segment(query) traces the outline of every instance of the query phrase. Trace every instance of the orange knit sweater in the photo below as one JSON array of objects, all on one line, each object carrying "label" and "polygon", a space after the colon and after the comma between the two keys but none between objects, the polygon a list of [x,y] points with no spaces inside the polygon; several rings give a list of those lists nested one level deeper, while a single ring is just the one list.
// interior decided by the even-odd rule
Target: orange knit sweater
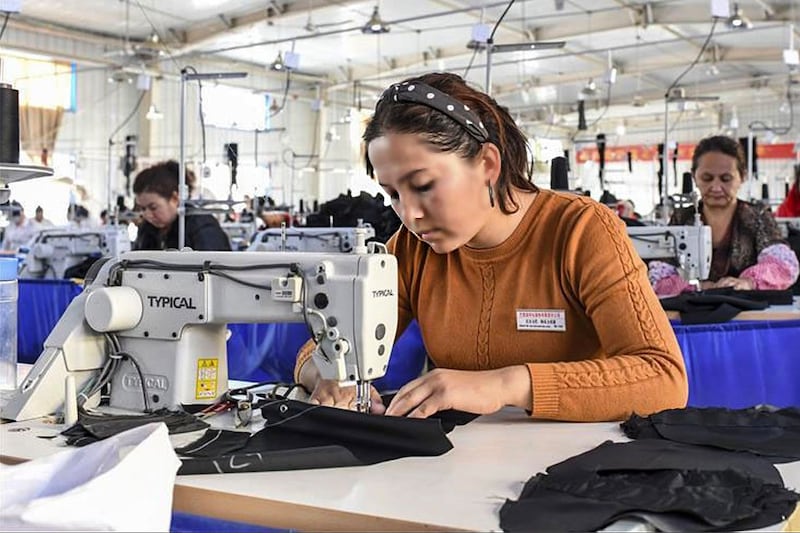
[{"label": "orange knit sweater", "polygon": [[533,404],[530,409],[534,417],[572,421],[599,421],[624,419],[634,412],[644,415],[664,409],[685,406],[688,388],[684,364],[674,333],[648,281],[646,267],[634,251],[620,219],[606,207],[582,196],[541,190],[510,238],[492,249],[461,248],[444,256],[437,254],[404,227],[387,243],[399,262],[399,336],[413,317],[418,320],[426,349],[436,367],[478,371],[525,364],[531,375]]}]

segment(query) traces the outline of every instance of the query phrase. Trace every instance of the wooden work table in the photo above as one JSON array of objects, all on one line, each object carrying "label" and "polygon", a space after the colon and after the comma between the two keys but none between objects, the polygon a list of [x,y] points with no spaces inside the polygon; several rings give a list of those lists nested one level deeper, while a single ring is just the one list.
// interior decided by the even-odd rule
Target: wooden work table
[{"label": "wooden work table", "polygon": [[[494,415],[481,417],[467,425],[455,428],[450,436],[455,448],[440,457],[406,458],[371,466],[280,472],[177,476],[174,494],[174,510],[194,514],[279,528],[325,531],[344,531],[499,530],[499,510],[506,498],[516,498],[528,478],[550,465],[588,450],[607,440],[626,441],[617,423],[561,423],[530,420],[522,411],[508,409]],[[54,453],[64,448],[57,440],[37,438],[56,434],[63,427],[37,420],[0,425],[0,461],[14,463]],[[789,488],[800,489],[800,462],[777,466]],[[629,524],[618,523],[614,529],[635,530]]]}]

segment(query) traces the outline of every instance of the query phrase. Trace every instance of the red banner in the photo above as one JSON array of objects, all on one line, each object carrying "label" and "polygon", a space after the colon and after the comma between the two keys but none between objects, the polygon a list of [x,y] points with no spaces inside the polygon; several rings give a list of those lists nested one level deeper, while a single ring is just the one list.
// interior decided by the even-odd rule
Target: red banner
[{"label": "red banner", "polygon": [[[625,146],[607,147],[605,151],[605,162],[627,162],[627,153],[631,153],[633,161],[658,161],[658,145],[631,145]],[[795,159],[794,143],[783,143],[781,144],[767,144],[763,145],[757,144],[756,152],[759,159]],[[586,147],[576,151],[576,159],[578,163],[584,163],[590,161],[600,162],[597,147]],[[678,160],[691,160],[696,144],[678,144]],[[673,156],[672,151],[670,151],[670,160]]]}]

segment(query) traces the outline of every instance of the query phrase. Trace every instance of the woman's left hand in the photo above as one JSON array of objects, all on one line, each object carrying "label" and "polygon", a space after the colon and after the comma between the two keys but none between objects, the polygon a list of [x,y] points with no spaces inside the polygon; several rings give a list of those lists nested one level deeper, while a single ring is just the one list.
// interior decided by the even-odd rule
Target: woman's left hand
[{"label": "woman's left hand", "polygon": [[716,288],[731,287],[735,290],[755,290],[755,285],[752,280],[745,278],[727,277],[723,277],[715,283]]},{"label": "woman's left hand", "polygon": [[531,389],[529,372],[524,365],[493,370],[481,371],[467,371],[447,369],[436,369],[408,383],[399,390],[386,410],[386,415],[405,416],[416,418],[426,418],[437,412],[448,409],[454,409],[477,414],[491,414],[508,405],[519,405],[524,408],[529,408]]}]

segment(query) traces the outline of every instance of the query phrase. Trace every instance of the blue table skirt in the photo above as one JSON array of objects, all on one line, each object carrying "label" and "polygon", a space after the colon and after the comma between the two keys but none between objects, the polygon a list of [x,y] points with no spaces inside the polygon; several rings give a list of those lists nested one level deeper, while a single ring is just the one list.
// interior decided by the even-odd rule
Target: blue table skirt
[{"label": "blue table skirt", "polygon": [[18,361],[25,363],[34,363],[42,351],[43,343],[69,304],[82,290],[82,286],[68,280],[45,280],[19,279],[18,284]]},{"label": "blue table skirt", "polygon": [[785,321],[733,321],[722,324],[696,325],[672,325],[682,350],[689,378],[689,405],[698,407],[721,406],[732,408],[742,408],[760,404],[769,404],[780,407],[800,406],[800,320]]},{"label": "blue table skirt", "polygon": [[264,533],[276,533],[292,531],[292,530],[277,529],[264,527],[250,524],[184,513],[173,511],[170,528],[171,533],[219,532]]},{"label": "blue table skirt", "polygon": [[[686,326],[673,324],[686,363],[689,380],[689,404],[693,406],[720,406],[739,408],[763,403],[781,407],[800,406],[800,320],[787,321],[734,321],[723,324]],[[304,324],[232,324],[228,346],[229,378],[252,381],[291,381],[295,357],[299,347],[309,338]],[[21,362],[33,363],[42,351],[42,344],[69,303],[82,289],[69,280],[20,280],[18,357]],[[386,377],[376,383],[380,390],[394,390],[420,374],[426,357],[418,326],[414,322],[395,344]]]}]

